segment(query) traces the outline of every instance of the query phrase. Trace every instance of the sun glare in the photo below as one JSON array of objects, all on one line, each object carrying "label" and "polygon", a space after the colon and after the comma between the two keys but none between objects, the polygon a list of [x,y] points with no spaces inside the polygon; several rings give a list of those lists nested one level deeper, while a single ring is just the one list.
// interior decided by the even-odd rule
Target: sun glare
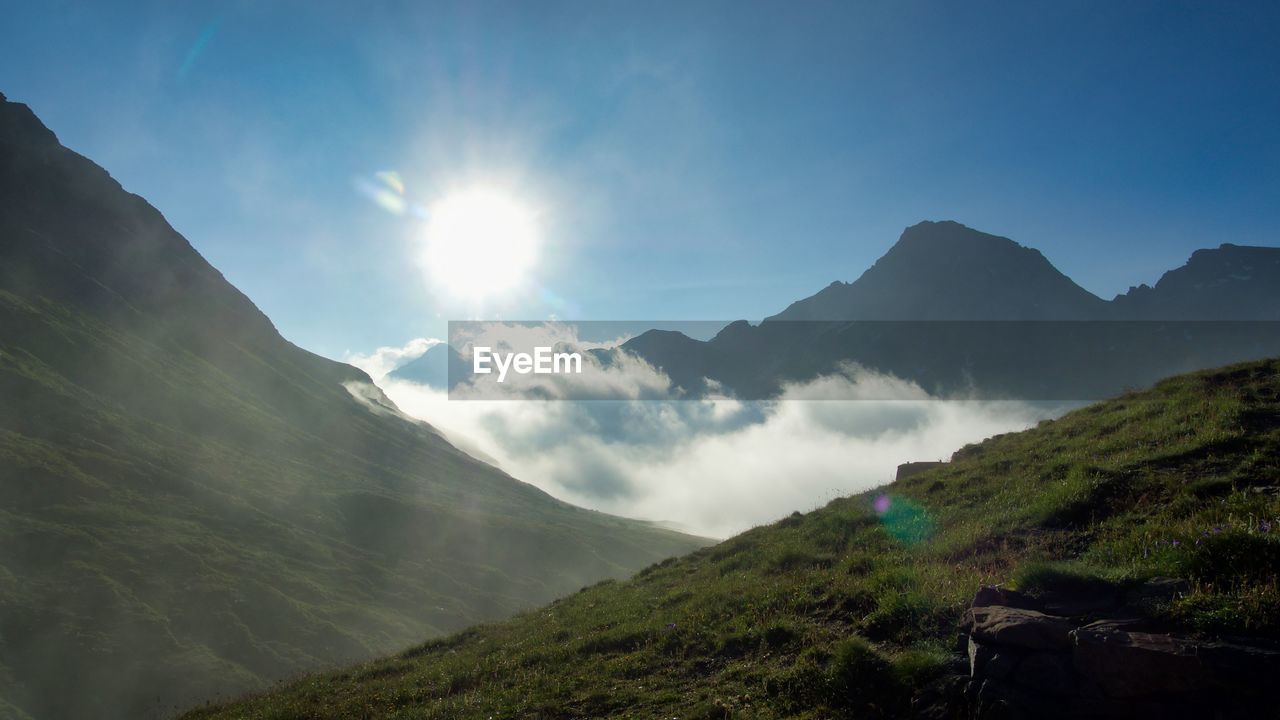
[{"label": "sun glare", "polygon": [[538,240],[536,216],[528,206],[510,195],[494,189],[476,188],[449,194],[429,206],[425,231],[425,263],[436,286],[457,297],[477,300],[513,289],[524,281],[537,258]]}]

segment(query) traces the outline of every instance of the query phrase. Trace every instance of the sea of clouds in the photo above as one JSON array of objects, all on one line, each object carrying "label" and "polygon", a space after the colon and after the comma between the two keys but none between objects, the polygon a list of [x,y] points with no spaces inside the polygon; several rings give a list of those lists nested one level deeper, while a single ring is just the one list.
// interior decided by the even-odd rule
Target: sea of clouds
[{"label": "sea of clouds", "polygon": [[[1068,409],[1063,404],[936,400],[912,383],[850,365],[833,375],[786,387],[777,400],[744,402],[727,397],[686,400],[614,400],[568,401],[519,399],[477,400],[450,400],[447,391],[385,376],[390,368],[415,357],[437,341],[416,340],[402,348],[382,348],[369,355],[346,358],[366,370],[403,413],[431,424],[461,449],[568,502],[614,514],[656,521],[710,537],[722,537],[892,481],[898,463],[946,459],[958,448],[996,434],[1024,429]],[[637,359],[610,369],[610,398],[641,398],[664,379],[660,371]]]}]

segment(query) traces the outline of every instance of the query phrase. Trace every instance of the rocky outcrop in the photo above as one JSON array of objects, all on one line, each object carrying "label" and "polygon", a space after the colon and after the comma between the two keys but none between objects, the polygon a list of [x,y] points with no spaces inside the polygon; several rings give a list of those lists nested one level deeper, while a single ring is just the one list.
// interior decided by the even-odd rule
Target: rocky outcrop
[{"label": "rocky outcrop", "polygon": [[895,481],[899,481],[919,474],[931,469],[944,465],[945,463],[941,461],[917,461],[899,464],[896,471]]},{"label": "rocky outcrop", "polygon": [[1070,647],[1073,626],[1068,619],[1044,614],[1035,610],[999,605],[973,607],[967,612],[966,619],[971,642],[976,642],[1039,650],[1060,650]]},{"label": "rocky outcrop", "polygon": [[1052,595],[1033,596],[994,586],[980,588],[962,622],[969,675],[946,677],[918,694],[915,709],[918,717],[984,720],[1003,718],[1160,718],[1239,718],[1274,717],[1280,694],[1280,646],[1262,639],[1209,638],[1158,626],[1150,609],[1188,590],[1186,581],[1158,577],[1128,592],[1091,597]]}]

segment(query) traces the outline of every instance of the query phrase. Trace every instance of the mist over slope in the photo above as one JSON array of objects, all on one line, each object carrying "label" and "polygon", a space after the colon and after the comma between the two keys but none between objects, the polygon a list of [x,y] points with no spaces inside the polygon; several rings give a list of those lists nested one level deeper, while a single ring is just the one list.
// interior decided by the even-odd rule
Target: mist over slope
[{"label": "mist over slope", "polygon": [[[958,451],[947,464],[742,534],[714,547],[653,566],[626,582],[606,582],[503,623],[482,626],[373,663],[303,679],[271,693],[191,714],[190,718],[501,717],[849,717],[904,717],[949,677],[967,681],[969,661],[955,646],[961,616],[981,584],[1015,586],[1041,599],[1085,589],[1088,600],[1132,594],[1154,577],[1178,578],[1185,590],[1143,606],[1150,630],[1254,643],[1257,661],[1275,668],[1280,653],[1265,648],[1280,636],[1280,498],[1274,481],[1280,466],[1280,361],[1271,360],[1167,379],[1150,389],[1086,407],[1024,432],[1002,435]],[[1273,682],[1246,662],[1214,687],[1178,687],[1179,673],[1198,658],[1181,656],[1164,665],[1125,668],[1140,677],[1162,678],[1160,695],[1146,705],[1118,698],[1119,717],[1260,717],[1275,709]],[[1059,717],[1070,712],[1061,697],[1041,694],[1035,717]],[[942,706],[926,717],[974,717]]]},{"label": "mist over slope", "polygon": [[355,368],[313,355],[285,341],[262,313],[214,269],[144,199],[126,192],[101,168],[62,146],[28,108],[0,98],[0,684],[0,711],[36,718],[147,717],[220,694],[238,693],[303,671],[389,652],[421,638],[505,615],[705,544],[699,539],[568,505],[458,451],[427,425],[405,417]]}]

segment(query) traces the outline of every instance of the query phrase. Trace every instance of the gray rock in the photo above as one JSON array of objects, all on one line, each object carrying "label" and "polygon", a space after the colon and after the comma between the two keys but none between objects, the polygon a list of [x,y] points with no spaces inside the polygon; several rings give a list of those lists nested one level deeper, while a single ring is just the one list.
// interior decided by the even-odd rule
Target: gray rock
[{"label": "gray rock", "polygon": [[1169,635],[1125,631],[1107,623],[1094,623],[1072,632],[1075,642],[1074,667],[1085,682],[1100,689],[1103,694],[1112,698],[1130,698],[1161,695],[1177,695],[1202,690],[1208,686],[1208,676],[1201,664],[1194,643]]},{"label": "gray rock", "polygon": [[943,672],[948,675],[966,675],[970,673],[971,669],[971,660],[963,653],[952,653],[944,665]]},{"label": "gray rock", "polygon": [[1014,689],[1001,681],[987,680],[982,683],[977,693],[975,719],[980,720],[1004,720],[1013,717],[1013,708],[1021,705],[1020,698]]},{"label": "gray rock", "polygon": [[1073,694],[1076,690],[1076,684],[1071,655],[1067,653],[1054,653],[1038,652],[1027,655],[1017,667],[1014,677],[1016,683],[1030,689],[1051,695],[1064,696]]},{"label": "gray rock", "polygon": [[980,644],[970,636],[968,643],[968,655],[970,676],[975,678],[983,675],[983,670],[990,660],[995,654],[995,650],[992,646]]},{"label": "gray rock", "polygon": [[913,696],[911,703],[911,717],[915,720],[948,720],[964,714],[966,685],[970,682],[964,675],[949,675],[938,679],[928,684]]},{"label": "gray rock", "polygon": [[1013,673],[1021,658],[1021,654],[1012,648],[978,644],[971,638],[969,642],[969,671],[971,676],[975,678],[988,678],[1000,680],[1009,678]]},{"label": "gray rock", "polygon": [[946,464],[940,461],[919,461],[915,462],[909,462],[898,465],[895,478],[895,481],[900,481]]},{"label": "gray rock", "polygon": [[1024,593],[996,586],[982,586],[977,592],[971,606],[976,607],[1002,606],[1036,610],[1043,610],[1039,602],[1034,598]]},{"label": "gray rock", "polygon": [[1069,634],[1074,628],[1073,624],[1065,618],[1052,616],[1033,610],[1001,606],[971,607],[966,613],[965,624],[974,640],[981,644],[993,644],[1040,650],[1068,649],[1072,643]]},{"label": "gray rock", "polygon": [[988,677],[996,679],[1006,679],[1013,675],[1021,659],[1021,654],[1009,648],[1002,648],[992,656],[984,668],[984,674]]},{"label": "gray rock", "polygon": [[1073,703],[1021,688],[1009,682],[988,679],[984,681],[976,694],[974,717],[978,720],[1046,720],[1073,717]]},{"label": "gray rock", "polygon": [[1268,694],[1274,697],[1280,694],[1277,682],[1280,678],[1280,649],[1274,643],[1267,647],[1241,642],[1220,641],[1203,643],[1198,646],[1198,654],[1202,664],[1217,685],[1239,692],[1250,694]]},{"label": "gray rock", "polygon": [[1063,594],[1059,593],[1047,594],[1043,600],[1043,609],[1046,613],[1063,616],[1079,617],[1101,613],[1113,610],[1121,603],[1118,596],[1109,592],[1096,592],[1088,594]]}]

